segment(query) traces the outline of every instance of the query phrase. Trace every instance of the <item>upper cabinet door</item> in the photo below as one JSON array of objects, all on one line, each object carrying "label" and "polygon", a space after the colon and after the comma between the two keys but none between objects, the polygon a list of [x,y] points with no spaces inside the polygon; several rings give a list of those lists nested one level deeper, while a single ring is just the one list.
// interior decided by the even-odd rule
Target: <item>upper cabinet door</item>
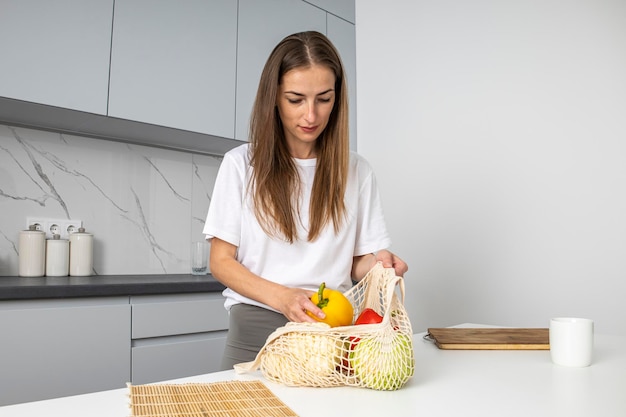
[{"label": "upper cabinet door", "polygon": [[244,141],[248,141],[249,120],[259,81],[262,70],[269,55],[278,42],[286,36],[296,32],[314,30],[326,34],[326,12],[305,2],[297,0],[239,0],[239,38],[237,54],[238,68],[237,74],[236,105],[236,131],[235,138]]},{"label": "upper cabinet door", "polygon": [[108,116],[137,121],[229,138],[234,137],[235,123],[235,90],[237,35],[237,2],[229,0],[116,0],[113,24],[109,102]]},{"label": "upper cabinet door", "polygon": [[354,24],[355,22],[355,0],[304,0],[323,9],[334,15]]},{"label": "upper cabinet door", "polygon": [[349,96],[350,122],[350,145],[351,149],[356,150],[356,130],[357,126],[356,121],[356,58],[356,48],[355,25],[337,17],[329,14],[327,24],[328,28],[327,35],[333,43],[340,53],[346,74]]},{"label": "upper cabinet door", "polygon": [[0,7],[0,54],[2,61],[0,68],[0,96],[20,100],[104,115],[106,114],[113,0],[2,0]]}]

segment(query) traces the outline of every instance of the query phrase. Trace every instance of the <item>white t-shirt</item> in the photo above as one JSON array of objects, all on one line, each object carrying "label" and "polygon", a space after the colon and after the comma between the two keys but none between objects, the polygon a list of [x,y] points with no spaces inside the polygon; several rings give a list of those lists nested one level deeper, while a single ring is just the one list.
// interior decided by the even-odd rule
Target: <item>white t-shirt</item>
[{"label": "white t-shirt", "polygon": [[[317,239],[311,243],[307,241],[309,201],[317,159],[295,159],[302,183],[301,217],[302,222],[298,227],[298,240],[291,244],[284,239],[268,237],[259,224],[251,206],[252,202],[251,196],[246,194],[251,168],[249,162],[249,144],[244,144],[226,153],[218,173],[203,233],[209,238],[215,237],[237,246],[237,260],[252,272],[266,279],[288,286],[316,290],[322,281],[329,287],[344,292],[351,287],[351,272],[353,257],[388,248],[391,243],[387,230],[374,174],[369,164],[358,154],[351,151],[345,199],[347,215],[340,230],[336,235],[332,224],[326,226]],[[245,303],[272,309],[268,306],[243,296],[228,288],[222,293],[226,298],[225,306],[228,310],[234,303]]]}]

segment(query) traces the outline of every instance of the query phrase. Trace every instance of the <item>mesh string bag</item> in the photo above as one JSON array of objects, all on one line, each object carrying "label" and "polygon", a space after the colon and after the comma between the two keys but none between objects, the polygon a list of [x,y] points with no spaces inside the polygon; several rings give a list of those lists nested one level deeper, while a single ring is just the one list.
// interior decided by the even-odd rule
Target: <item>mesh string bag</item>
[{"label": "mesh string bag", "polygon": [[291,386],[329,387],[340,386],[351,386],[382,390],[399,390],[414,374],[414,359],[412,339],[413,334],[409,318],[404,306],[404,279],[395,275],[394,268],[384,268],[379,261],[356,285],[344,293],[354,308],[353,322],[365,308],[371,308],[383,317],[380,323],[332,327],[324,323],[300,323],[290,322],[272,333],[253,361],[234,365],[237,373],[251,372],[259,369],[268,380]]}]

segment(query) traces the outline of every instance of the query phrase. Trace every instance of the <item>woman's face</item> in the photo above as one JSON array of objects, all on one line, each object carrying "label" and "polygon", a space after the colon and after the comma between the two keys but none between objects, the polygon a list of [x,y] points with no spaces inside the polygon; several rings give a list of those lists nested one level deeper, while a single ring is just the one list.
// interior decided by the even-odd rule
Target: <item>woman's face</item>
[{"label": "woman's face", "polygon": [[283,74],[282,83],[279,87],[276,102],[278,110],[284,129],[287,145],[293,157],[304,159],[316,157],[315,152],[315,142],[326,127],[335,102],[335,75],[329,68],[319,65],[314,65],[310,67],[295,69]]}]

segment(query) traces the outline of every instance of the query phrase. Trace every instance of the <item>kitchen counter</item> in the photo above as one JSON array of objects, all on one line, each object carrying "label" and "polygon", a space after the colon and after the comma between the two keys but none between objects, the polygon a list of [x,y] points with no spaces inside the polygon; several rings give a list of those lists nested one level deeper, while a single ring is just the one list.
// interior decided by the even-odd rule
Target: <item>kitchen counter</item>
[{"label": "kitchen counter", "polygon": [[[260,372],[238,375],[232,370],[201,375],[167,382],[172,383],[198,382],[203,383],[233,380],[260,380],[277,396],[301,417],[317,416],[325,414],[331,416],[446,416],[508,416],[624,417],[626,412],[626,337],[598,333],[595,338],[594,363],[588,368],[567,368],[552,364],[548,350],[526,351],[463,351],[441,350],[423,338],[424,333],[414,334],[414,343],[416,366],[415,376],[400,390],[391,392],[349,387],[321,388],[288,387],[265,380]],[[38,415],[73,417],[125,417],[130,415],[127,388],[36,402],[0,407],[2,417],[28,417]],[[481,327],[467,324],[463,327]]]},{"label": "kitchen counter", "polygon": [[0,300],[13,300],[78,297],[95,297],[129,295],[144,295],[201,292],[222,292],[225,287],[209,274],[202,276],[187,274],[170,274],[166,275],[120,275],[112,276],[98,275],[82,277],[73,276],[59,277],[18,277],[10,276],[0,277]]}]

